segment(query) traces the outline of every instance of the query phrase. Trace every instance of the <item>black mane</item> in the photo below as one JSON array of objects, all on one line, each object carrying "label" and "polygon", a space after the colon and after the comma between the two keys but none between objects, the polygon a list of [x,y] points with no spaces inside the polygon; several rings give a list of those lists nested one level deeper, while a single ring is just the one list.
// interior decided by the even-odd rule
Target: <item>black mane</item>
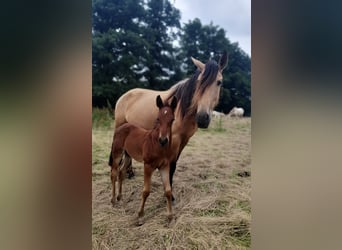
[{"label": "black mane", "polygon": [[[182,83],[179,83],[174,86],[172,91],[167,99],[169,100],[172,96],[176,96],[178,101],[180,104],[180,111],[183,119],[187,113],[191,112],[189,109],[191,105],[194,94],[196,91],[196,85],[198,76],[201,72],[197,69],[196,72],[186,81]],[[219,68],[218,64],[214,61],[211,60],[206,63],[204,73],[203,73],[201,82],[200,82],[198,90],[201,96],[208,87],[213,83],[217,76]]]}]

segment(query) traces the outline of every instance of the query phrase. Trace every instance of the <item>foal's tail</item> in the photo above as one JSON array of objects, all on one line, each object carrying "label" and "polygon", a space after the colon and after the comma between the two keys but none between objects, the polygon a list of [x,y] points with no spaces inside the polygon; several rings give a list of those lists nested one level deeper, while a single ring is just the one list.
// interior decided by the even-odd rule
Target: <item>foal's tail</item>
[{"label": "foal's tail", "polygon": [[[111,167],[113,166],[113,146],[112,144],[111,151],[109,157],[108,165]],[[123,160],[124,156],[126,157],[128,156],[129,158],[129,156],[126,151],[123,151],[121,158],[118,165],[121,165]],[[130,163],[131,165],[131,160]]]}]

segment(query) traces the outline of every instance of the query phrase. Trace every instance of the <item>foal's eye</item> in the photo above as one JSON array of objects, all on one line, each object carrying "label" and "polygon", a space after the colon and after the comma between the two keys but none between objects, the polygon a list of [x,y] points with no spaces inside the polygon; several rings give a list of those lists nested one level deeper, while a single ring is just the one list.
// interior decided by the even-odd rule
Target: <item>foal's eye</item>
[{"label": "foal's eye", "polygon": [[219,87],[222,83],[223,82],[219,80],[218,82],[217,80],[217,84]]}]

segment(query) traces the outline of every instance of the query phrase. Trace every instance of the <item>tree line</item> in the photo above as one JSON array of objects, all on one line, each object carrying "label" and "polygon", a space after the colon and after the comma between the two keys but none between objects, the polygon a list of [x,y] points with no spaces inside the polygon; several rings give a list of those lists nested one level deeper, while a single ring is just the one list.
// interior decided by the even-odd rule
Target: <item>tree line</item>
[{"label": "tree line", "polygon": [[181,25],[180,20],[181,12],[171,4],[169,0],[93,0],[92,5],[93,9],[92,38],[92,102],[94,107],[114,107],[118,98],[128,90],[136,87],[163,90],[167,89],[177,82],[191,75],[196,69],[191,60],[191,56],[205,63],[210,59],[217,60],[224,50],[227,50],[229,55],[228,66],[224,71],[220,100],[216,110],[222,112],[228,113],[233,106],[243,107],[249,116],[251,109],[251,59],[236,43],[232,43],[227,37],[224,29],[212,23],[204,24],[197,18]]}]

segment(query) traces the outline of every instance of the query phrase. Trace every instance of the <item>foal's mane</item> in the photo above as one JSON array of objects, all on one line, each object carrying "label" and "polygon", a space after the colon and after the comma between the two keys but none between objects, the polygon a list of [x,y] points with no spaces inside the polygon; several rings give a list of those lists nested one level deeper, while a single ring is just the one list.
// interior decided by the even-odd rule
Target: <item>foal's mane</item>
[{"label": "foal's mane", "polygon": [[195,109],[197,108],[197,103],[193,103],[193,98],[195,93],[200,96],[204,93],[207,88],[213,83],[217,76],[219,69],[218,63],[212,60],[209,60],[205,65],[205,70],[202,75],[202,80],[197,86],[197,82],[198,77],[201,72],[197,69],[195,73],[188,79],[184,81],[182,81],[171,87],[171,92],[167,99],[168,101],[172,96],[176,96],[179,103],[180,111],[182,119],[187,115],[191,115],[195,113]]}]

